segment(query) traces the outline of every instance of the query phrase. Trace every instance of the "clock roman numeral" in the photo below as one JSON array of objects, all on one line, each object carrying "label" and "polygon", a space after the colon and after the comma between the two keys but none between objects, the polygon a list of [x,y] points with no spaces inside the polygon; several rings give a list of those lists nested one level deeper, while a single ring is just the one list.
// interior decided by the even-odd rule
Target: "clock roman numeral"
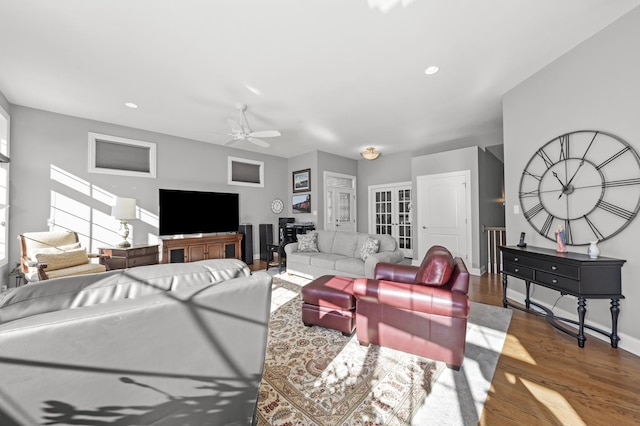
[{"label": "clock roman numeral", "polygon": [[561,161],[565,160],[569,158],[569,135],[567,134],[559,137],[560,149],[560,154],[559,161]]},{"label": "clock roman numeral", "polygon": [[596,204],[596,206],[608,212],[618,216],[628,221],[632,219],[635,215],[635,213],[615,205],[605,201],[599,200]]},{"label": "clock roman numeral", "polygon": [[598,240],[600,240],[604,239],[604,236],[597,228],[585,214],[583,217],[587,223]]},{"label": "clock roman numeral", "polygon": [[529,220],[543,210],[543,204],[539,203],[533,207],[525,212],[524,215],[527,220]]},{"label": "clock roman numeral", "polygon": [[553,162],[543,148],[540,148],[536,153],[537,155],[541,157],[543,161],[544,161],[547,168],[551,167],[554,163]]},{"label": "clock roman numeral", "polygon": [[536,189],[536,190],[524,192],[519,192],[519,196],[520,198],[537,197],[541,194],[540,193],[539,189]]},{"label": "clock roman numeral", "polygon": [[607,188],[608,187],[626,186],[640,184],[640,178],[634,178],[632,179],[616,180],[603,183],[603,187]]},{"label": "clock roman numeral", "polygon": [[555,218],[553,215],[549,214],[544,224],[541,229],[541,234],[547,236],[548,236],[553,220]]},{"label": "clock roman numeral", "polygon": [[596,138],[599,133],[600,132],[595,132],[593,137],[588,146],[582,157],[582,160],[584,160],[592,145]]},{"label": "clock roman numeral", "polygon": [[572,234],[571,229],[571,221],[567,219],[564,220],[565,225],[564,230],[565,228],[565,235],[566,243],[569,244],[573,244]]},{"label": "clock roman numeral", "polygon": [[616,153],[595,167],[597,168],[595,169],[599,170],[626,152],[630,150],[630,146],[626,146],[626,147]]},{"label": "clock roman numeral", "polygon": [[524,173],[523,174],[530,176],[538,180],[539,181],[541,181],[542,177],[542,176],[537,175],[533,174],[526,170],[522,172]]}]

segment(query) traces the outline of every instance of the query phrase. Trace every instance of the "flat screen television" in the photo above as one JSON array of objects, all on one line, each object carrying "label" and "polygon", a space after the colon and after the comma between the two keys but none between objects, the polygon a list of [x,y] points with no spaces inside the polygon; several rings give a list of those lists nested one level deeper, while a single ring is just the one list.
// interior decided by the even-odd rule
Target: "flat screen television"
[{"label": "flat screen television", "polygon": [[228,232],[237,232],[239,227],[239,194],[234,193],[211,192],[165,189],[159,189],[159,235],[164,236],[190,234]]}]

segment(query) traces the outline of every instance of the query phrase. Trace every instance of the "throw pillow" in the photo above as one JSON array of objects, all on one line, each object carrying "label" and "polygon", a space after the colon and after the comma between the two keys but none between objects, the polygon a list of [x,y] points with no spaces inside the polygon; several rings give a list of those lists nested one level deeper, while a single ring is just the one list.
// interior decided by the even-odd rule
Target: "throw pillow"
[{"label": "throw pillow", "polygon": [[308,234],[301,234],[297,236],[298,244],[298,252],[319,252],[317,245],[317,233],[312,233]]},{"label": "throw pillow", "polygon": [[89,261],[86,249],[82,248],[71,250],[65,252],[53,253],[42,253],[36,254],[36,260],[40,263],[47,263],[45,270],[49,271],[61,269],[88,263]]},{"label": "throw pillow", "polygon": [[378,253],[380,245],[380,240],[368,237],[364,243],[361,249],[361,257],[364,262],[369,256],[373,254]]}]

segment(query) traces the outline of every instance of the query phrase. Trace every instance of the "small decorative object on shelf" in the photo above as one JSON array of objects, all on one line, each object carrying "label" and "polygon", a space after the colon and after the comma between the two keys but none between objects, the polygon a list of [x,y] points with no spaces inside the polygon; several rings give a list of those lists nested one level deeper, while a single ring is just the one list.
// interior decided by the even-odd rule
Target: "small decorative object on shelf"
[{"label": "small decorative object on shelf", "polygon": [[598,257],[600,253],[600,249],[597,245],[598,241],[594,241],[590,241],[590,244],[588,250],[588,254],[590,258],[596,258]]},{"label": "small decorative object on shelf", "polygon": [[561,225],[558,225],[556,232],[556,237],[558,248],[557,247],[557,252],[563,253],[567,251],[566,249],[565,242],[565,232],[562,227]]}]

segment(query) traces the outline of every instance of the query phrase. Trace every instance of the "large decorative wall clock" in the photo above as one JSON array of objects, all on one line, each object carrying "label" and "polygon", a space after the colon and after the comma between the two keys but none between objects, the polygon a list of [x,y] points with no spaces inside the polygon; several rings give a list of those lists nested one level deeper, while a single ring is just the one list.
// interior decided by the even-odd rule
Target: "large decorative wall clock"
[{"label": "large decorative wall clock", "polygon": [[539,234],[555,242],[555,231],[560,225],[565,231],[566,243],[572,245],[586,245],[593,241],[601,241],[613,237],[624,229],[636,216],[640,207],[640,158],[636,152],[627,142],[612,134],[600,131],[581,130],[561,135],[548,142],[535,152],[524,169],[520,181],[519,197],[523,213],[526,219]]}]

